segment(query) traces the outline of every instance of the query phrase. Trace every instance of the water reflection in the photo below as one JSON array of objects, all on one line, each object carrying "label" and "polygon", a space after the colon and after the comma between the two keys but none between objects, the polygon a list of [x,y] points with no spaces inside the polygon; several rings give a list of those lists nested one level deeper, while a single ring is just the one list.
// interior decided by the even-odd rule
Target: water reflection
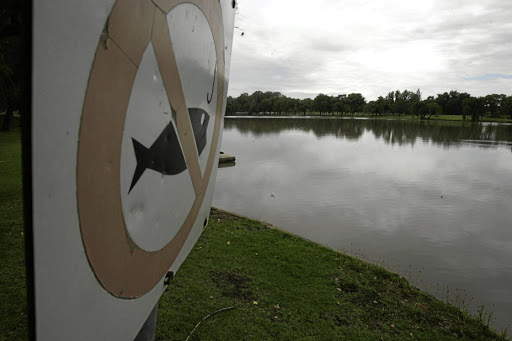
[{"label": "water reflection", "polygon": [[[479,304],[488,304],[495,313],[497,328],[507,327],[512,315],[512,246],[512,152],[512,126],[491,124],[465,125],[449,122],[431,122],[343,119],[231,118],[225,120],[222,150],[237,157],[236,167],[220,169],[218,173],[213,205],[245,215],[268,221],[292,232],[340,250],[361,250],[371,260],[382,260],[401,274],[415,273],[416,284],[431,291],[439,297],[444,297],[446,286],[465,289],[468,296],[474,297],[474,309]],[[420,281],[417,274],[422,271]]]},{"label": "water reflection", "polygon": [[273,117],[264,119],[258,118],[229,118],[225,120],[225,129],[235,129],[244,135],[251,134],[258,137],[275,134],[290,130],[295,130],[313,134],[317,137],[333,136],[350,140],[359,140],[365,132],[370,132],[377,138],[389,144],[396,144],[400,145],[409,144],[414,146],[417,141],[428,141],[445,146],[469,143],[486,147],[501,144],[512,145],[512,124],[504,124],[480,123],[478,124],[436,121],[367,119],[311,118],[277,118]]}]

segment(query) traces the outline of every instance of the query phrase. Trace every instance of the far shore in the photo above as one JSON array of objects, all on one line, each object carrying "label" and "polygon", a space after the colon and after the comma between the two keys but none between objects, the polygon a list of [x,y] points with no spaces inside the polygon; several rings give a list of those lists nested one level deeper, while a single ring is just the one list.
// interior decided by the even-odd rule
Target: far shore
[{"label": "far shore", "polygon": [[[470,118],[468,116],[465,121],[462,115],[433,115],[429,118],[421,119],[420,117],[413,115],[394,115],[390,114],[382,115],[372,115],[361,113],[352,114],[326,113],[321,113],[309,112],[305,115],[294,113],[277,115],[272,113],[249,114],[245,113],[238,113],[231,115],[226,115],[227,118],[234,117],[283,117],[306,118],[343,118],[347,119],[352,118],[377,119],[411,120],[424,121],[445,121],[466,123],[468,124],[472,123]],[[480,117],[480,121],[475,123],[483,122],[504,123],[512,123],[512,119],[504,118]]]}]

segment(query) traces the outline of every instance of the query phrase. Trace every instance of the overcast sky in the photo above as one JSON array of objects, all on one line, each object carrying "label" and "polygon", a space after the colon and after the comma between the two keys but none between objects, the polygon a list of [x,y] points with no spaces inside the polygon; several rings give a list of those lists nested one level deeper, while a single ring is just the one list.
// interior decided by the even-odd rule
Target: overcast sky
[{"label": "overcast sky", "polygon": [[512,94],[512,0],[447,0],[443,1],[425,0],[416,1],[396,0],[238,0],[239,5],[234,40],[229,95],[236,96],[243,92],[266,91],[278,91],[288,96],[300,98],[313,97],[320,93],[332,95],[359,92],[369,101],[394,90],[422,90],[423,98],[447,91],[456,90],[478,96],[494,93]]}]

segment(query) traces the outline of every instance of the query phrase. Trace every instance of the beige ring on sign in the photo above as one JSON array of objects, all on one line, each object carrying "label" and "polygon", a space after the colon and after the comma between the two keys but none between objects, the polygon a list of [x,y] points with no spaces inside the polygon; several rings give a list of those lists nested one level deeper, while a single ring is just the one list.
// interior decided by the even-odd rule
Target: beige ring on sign
[{"label": "beige ring on sign", "polygon": [[[83,109],[78,148],[77,181],[77,195],[80,226],[84,246],[88,260],[98,280],[107,291],[119,298],[136,298],[150,291],[164,276],[176,259],[189,235],[200,210],[214,165],[221,124],[225,77],[224,38],[221,4],[215,0],[156,0],[152,1],[129,0],[118,0],[113,7],[107,26],[107,30],[98,45],[90,76]],[[132,239],[127,231],[122,209],[120,185],[120,170],[121,148],[125,118],[135,77],[144,52],[150,41],[152,42],[167,96],[176,114],[176,125],[195,193],[195,200],[184,222],[172,240],[160,250],[151,252],[139,248]],[[217,100],[215,124],[206,169],[202,177],[193,133],[177,67],[166,16],[174,7],[183,3],[189,3],[198,7],[207,19],[214,39],[217,63]]]}]

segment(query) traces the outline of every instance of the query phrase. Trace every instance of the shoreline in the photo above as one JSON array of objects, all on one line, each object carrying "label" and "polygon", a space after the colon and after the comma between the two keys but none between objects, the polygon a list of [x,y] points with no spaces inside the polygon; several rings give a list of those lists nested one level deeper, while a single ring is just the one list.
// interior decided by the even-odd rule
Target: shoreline
[{"label": "shoreline", "polygon": [[415,116],[409,115],[400,115],[402,116],[394,115],[367,115],[363,114],[347,115],[339,115],[337,114],[327,115],[265,115],[255,114],[257,115],[226,115],[225,118],[286,118],[323,119],[372,119],[395,120],[401,120],[423,122],[428,122],[432,121],[441,122],[456,122],[464,124],[481,123],[489,123],[512,124],[512,119],[502,118],[495,118],[485,117],[481,118],[479,122],[472,122],[469,120],[464,121],[461,115],[434,115],[429,119],[421,119]]},{"label": "shoreline", "polygon": [[272,224],[212,207],[208,226],[161,299],[157,329],[157,340],[185,339],[194,325],[210,313],[229,307],[230,311],[205,322],[194,334],[195,340],[237,340],[242,338],[249,340],[311,339],[316,340],[347,339],[352,340],[412,340],[456,340],[506,340],[506,332],[499,334],[493,330],[488,319],[489,315],[476,316],[437,299],[413,286],[403,277],[386,269],[284,231]]}]

